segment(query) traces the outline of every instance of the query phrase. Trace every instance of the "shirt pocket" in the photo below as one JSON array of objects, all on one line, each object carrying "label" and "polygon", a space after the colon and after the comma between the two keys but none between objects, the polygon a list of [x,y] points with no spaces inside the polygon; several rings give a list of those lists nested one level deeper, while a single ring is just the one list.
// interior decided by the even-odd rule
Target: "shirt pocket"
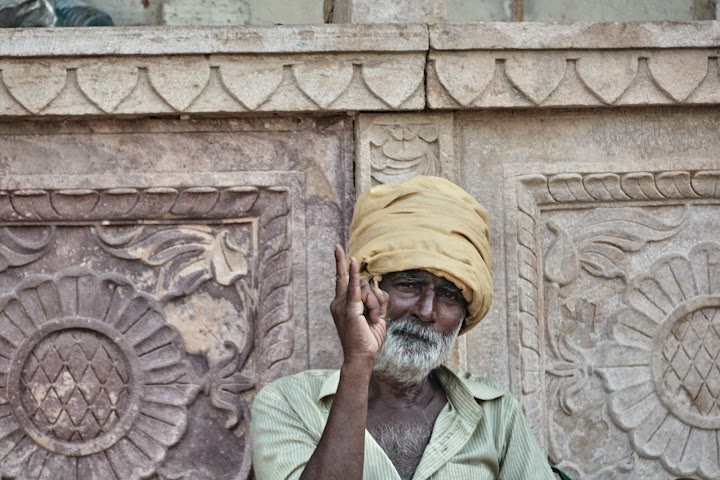
[{"label": "shirt pocket", "polygon": [[442,467],[430,478],[433,480],[495,480],[495,475],[486,465],[480,464],[471,464],[449,463]]}]

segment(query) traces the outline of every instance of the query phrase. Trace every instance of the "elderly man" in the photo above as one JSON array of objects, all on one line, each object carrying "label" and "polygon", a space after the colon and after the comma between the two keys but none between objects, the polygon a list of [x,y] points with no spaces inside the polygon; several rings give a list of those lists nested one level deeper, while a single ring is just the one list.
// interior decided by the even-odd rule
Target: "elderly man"
[{"label": "elderly man", "polygon": [[517,402],[496,383],[467,374],[457,375],[442,366],[457,335],[468,331],[486,315],[492,299],[487,211],[460,187],[436,177],[417,177],[404,182],[379,186],[359,196],[350,229],[349,266],[343,249],[336,245],[336,296],[330,307],[345,357],[340,371],[309,371],[278,380],[264,388],[255,398],[252,427],[254,473],[259,480],[302,479],[553,479],[551,470],[527,426]]}]

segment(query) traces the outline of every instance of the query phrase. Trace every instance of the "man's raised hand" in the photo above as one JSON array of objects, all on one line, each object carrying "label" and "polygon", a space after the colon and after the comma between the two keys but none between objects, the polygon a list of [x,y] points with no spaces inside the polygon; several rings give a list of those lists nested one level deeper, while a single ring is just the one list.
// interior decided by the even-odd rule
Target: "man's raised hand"
[{"label": "man's raised hand", "polygon": [[336,271],[336,295],[330,307],[342,346],[346,362],[355,361],[365,361],[372,367],[384,340],[386,328],[386,319],[388,300],[388,294],[376,287],[371,287],[367,281],[360,279],[358,259],[352,258],[348,267],[344,250],[341,246],[335,245]]}]

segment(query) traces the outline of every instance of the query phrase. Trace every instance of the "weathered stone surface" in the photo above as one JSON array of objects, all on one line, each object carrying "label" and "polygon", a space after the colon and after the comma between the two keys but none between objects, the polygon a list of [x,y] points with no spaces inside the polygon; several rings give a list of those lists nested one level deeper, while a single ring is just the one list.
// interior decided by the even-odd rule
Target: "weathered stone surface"
[{"label": "weathered stone surface", "polygon": [[[460,341],[448,363],[495,379],[512,388],[549,457],[578,479],[718,478],[718,383],[717,246],[720,139],[720,83],[717,23],[675,24],[631,24],[430,26],[419,25],[244,28],[111,29],[78,37],[73,31],[0,31],[0,138],[0,313],[0,359],[4,392],[10,454],[0,460],[3,475],[36,476],[44,464],[68,478],[247,478],[250,446],[244,435],[254,389],[279,375],[310,367],[338,367],[341,355],[327,307],[334,290],[332,244],[344,241],[355,191],[422,173],[441,175],[458,182],[489,209],[496,299],[488,318]],[[157,388],[138,400],[131,392],[148,388],[146,371],[130,376],[138,364],[158,367]],[[143,428],[150,433],[141,456],[124,442]],[[164,428],[141,416],[150,401],[159,403],[155,419],[173,413]],[[130,305],[124,309],[108,309],[108,290]],[[46,327],[27,320],[54,318]],[[86,416],[92,402],[99,417]]]},{"label": "weathered stone surface", "polygon": [[443,23],[447,21],[447,13],[446,0],[325,0],[326,22],[331,23],[353,23],[362,24],[383,23],[387,24],[400,23]]},{"label": "weathered stone surface", "polygon": [[600,50],[585,52],[546,50],[529,50],[524,52],[464,51],[431,52],[428,67],[428,103],[432,109],[465,108],[542,106],[667,105],[686,103],[715,103],[720,87],[716,52],[710,48],[675,52],[662,50]]},{"label": "weathered stone surface", "polygon": [[248,0],[251,10],[251,24],[259,25],[296,24],[322,24],[324,20],[323,17],[323,0],[296,0],[289,2],[286,0]]},{"label": "weathered stone surface", "polygon": [[263,28],[147,29],[112,29],[101,39],[92,37],[71,41],[66,31],[32,34],[26,31],[0,32],[9,42],[0,42],[0,116],[161,115],[165,114],[224,115],[250,112],[361,111],[405,111],[425,108],[450,109],[650,105],[713,104],[720,101],[720,76],[717,57],[717,23],[677,24],[647,23],[631,24],[532,25],[528,26],[484,24],[431,26],[429,37],[425,25],[343,25]]},{"label": "weathered stone surface", "polygon": [[247,1],[241,0],[164,0],[161,7],[161,25],[243,25],[250,23],[250,6]]},{"label": "weathered stone surface", "polygon": [[[552,459],[575,478],[715,478],[720,467],[720,457],[711,439],[718,434],[716,400],[718,374],[716,336],[720,328],[715,276],[717,247],[713,239],[718,226],[719,190],[720,115],[712,109],[692,108],[645,111],[640,110],[459,114],[455,115],[456,170],[463,173],[459,181],[488,208],[491,218],[493,255],[504,266],[493,269],[497,300],[488,316],[466,339],[468,369],[509,381],[520,400],[534,431]],[[677,440],[694,448],[676,451]]]},{"label": "weathered stone surface", "polygon": [[[237,36],[230,30],[204,30],[207,42],[189,40],[190,30],[166,30],[167,35],[157,34],[160,45],[155,44],[146,30],[126,30],[128,36],[151,42],[149,48],[137,46],[136,52],[156,52],[150,55],[131,54],[103,55],[109,44],[104,40],[104,47],[87,45],[86,56],[37,60],[0,59],[3,83],[0,87],[0,113],[7,115],[20,115],[147,114],[267,111],[325,111],[417,109],[424,106],[423,82],[427,39],[426,32],[415,27],[377,27],[362,28],[311,27],[278,29],[252,29]],[[191,50],[206,54],[162,55],[166,41],[192,44]],[[377,39],[397,37],[401,49],[409,47],[410,51],[392,53]],[[343,45],[359,47],[357,52],[328,53]],[[21,47],[8,56],[33,55]],[[371,32],[375,40],[359,39],[361,32]],[[296,37],[308,39],[298,50]],[[129,52],[134,49],[117,44],[119,50]],[[256,53],[270,53],[259,58]],[[21,37],[18,47],[25,42]]]},{"label": "weathered stone surface", "polygon": [[[327,309],[335,280],[324,271],[334,243],[342,242],[352,189],[348,147],[352,132],[350,123],[340,117],[319,120],[297,120],[76,123],[0,126],[2,178],[0,182],[0,311],[0,342],[5,372],[0,386],[8,413],[2,427],[8,453],[0,462],[1,475],[27,479],[53,466],[56,479],[136,479],[155,473],[161,478],[247,478],[250,469],[249,442],[245,441],[252,389],[293,371],[336,364],[338,352]],[[48,151],[57,161],[49,166],[45,160]],[[23,461],[30,455],[40,463]]]},{"label": "weathered stone surface", "polygon": [[602,2],[567,0],[524,0],[524,20],[534,22],[567,22],[590,21],[594,22],[613,21],[655,21],[659,20],[676,21],[709,20],[715,20],[712,0],[655,0],[640,2],[628,3],[621,0],[611,0]]},{"label": "weathered stone surface", "polygon": [[114,25],[119,26],[154,25],[160,24],[160,10],[164,0],[91,0],[84,3],[86,3],[93,6],[109,14],[113,20]]},{"label": "weathered stone surface", "polygon": [[671,24],[665,23],[626,24],[603,24],[545,25],[497,25],[489,24],[432,26],[430,33],[431,51],[429,56],[427,102],[431,108],[465,108],[547,106],[659,105],[685,103],[714,103],[720,90],[716,52],[718,31],[717,23]]},{"label": "weathered stone surface", "polygon": [[470,0],[447,0],[447,8],[448,22],[453,23],[476,22],[486,22],[505,21],[509,20],[505,6],[506,2],[485,1],[481,2]]},{"label": "weathered stone surface", "polygon": [[558,24],[554,23],[530,23],[517,22],[511,23],[455,24],[430,25],[430,42],[432,50],[556,50],[575,49],[582,50],[670,48],[710,48],[717,47],[717,40],[720,30],[719,22],[645,22],[629,23],[619,22]]},{"label": "weathered stone surface", "polygon": [[102,29],[84,29],[82,35],[71,29],[17,29],[0,31],[0,57],[26,57],[80,56],[85,57],[138,55],[249,54],[345,52],[425,52],[428,47],[427,26],[418,25],[276,25],[271,27],[265,26],[219,27],[170,27],[142,28],[122,27]]},{"label": "weathered stone surface", "polygon": [[417,175],[426,175],[441,176],[457,182],[454,170],[453,129],[453,119],[451,114],[406,114],[402,115],[364,114],[357,118],[356,135],[355,179],[358,191],[362,192],[376,185],[404,180]]}]

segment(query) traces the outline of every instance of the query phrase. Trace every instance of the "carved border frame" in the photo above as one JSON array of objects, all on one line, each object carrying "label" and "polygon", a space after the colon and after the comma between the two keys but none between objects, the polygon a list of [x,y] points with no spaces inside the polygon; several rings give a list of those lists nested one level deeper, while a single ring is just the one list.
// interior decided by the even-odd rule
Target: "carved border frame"
[{"label": "carved border frame", "polygon": [[540,233],[540,218],[544,210],[562,208],[568,205],[589,206],[618,202],[641,205],[698,202],[720,203],[720,170],[705,169],[686,171],[672,171],[664,170],[619,173],[615,172],[583,173],[530,173],[511,172],[512,166],[506,166],[505,177],[506,202],[509,207],[506,211],[506,229],[510,242],[507,259],[507,297],[509,318],[508,331],[510,358],[511,386],[514,394],[520,399],[529,424],[542,448],[547,451],[546,399],[544,395],[545,335],[543,298],[540,289],[543,281],[542,248]]},{"label": "carved border frame", "polygon": [[[117,221],[126,224],[140,224],[147,221],[200,222],[254,216],[258,225],[252,282],[257,295],[256,299],[253,337],[247,340],[254,342],[256,374],[259,386],[307,366],[307,329],[304,268],[296,258],[304,258],[305,240],[303,235],[293,237],[293,231],[305,232],[305,212],[292,206],[301,204],[304,190],[304,174],[296,172],[226,172],[220,173],[121,175],[11,176],[0,179],[0,225],[17,227],[24,225],[73,225],[78,226]],[[85,185],[103,185],[86,189]]]}]

